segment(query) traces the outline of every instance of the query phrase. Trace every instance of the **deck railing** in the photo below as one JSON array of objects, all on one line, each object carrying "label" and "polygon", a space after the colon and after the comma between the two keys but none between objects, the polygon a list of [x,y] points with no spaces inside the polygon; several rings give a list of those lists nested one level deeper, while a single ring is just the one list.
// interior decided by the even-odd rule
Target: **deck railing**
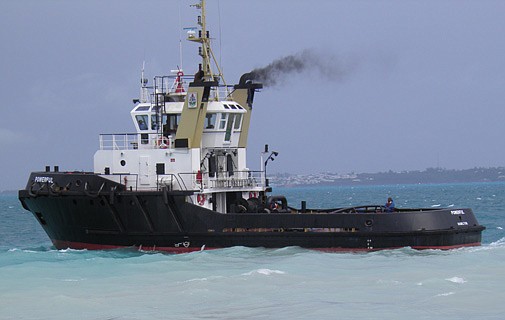
[{"label": "deck railing", "polygon": [[[194,76],[182,76],[180,79],[181,82],[177,82],[177,75],[171,75],[167,76],[156,76],[154,79],[154,85],[152,86],[144,87],[147,91],[146,97],[150,97],[148,101],[154,104],[166,101],[170,101],[170,96],[171,94],[173,99],[174,95],[182,95],[183,100],[189,88],[189,84],[194,80]],[[234,90],[232,85],[218,84],[220,85],[212,87],[209,99],[211,100],[215,99],[226,100]],[[182,101],[181,99],[176,101]]]},{"label": "deck railing", "polygon": [[99,138],[100,150],[121,150],[138,149],[138,134],[134,133],[127,133],[125,134],[100,134]]},{"label": "deck railing", "polygon": [[216,172],[214,176],[209,176],[209,173],[201,173],[203,174],[193,173],[161,174],[157,175],[157,186],[144,186],[139,183],[139,178],[138,174],[119,173],[103,175],[108,179],[120,184],[124,185],[127,190],[139,191],[140,190],[159,190],[166,188],[171,191],[176,190],[186,191],[191,190],[200,190],[200,191],[212,189],[221,191],[234,190],[238,190],[242,189],[249,190],[257,188],[262,188],[264,185],[263,173],[259,171],[235,171],[232,176],[227,172]]},{"label": "deck railing", "polygon": [[166,137],[158,133],[125,133],[121,134],[99,134],[99,146],[100,150],[121,150],[144,149],[170,149],[174,147],[174,137],[170,136]]},{"label": "deck railing", "polygon": [[[221,189],[245,189],[258,188],[264,186],[264,175],[259,171],[234,171],[232,175],[230,172],[222,171],[224,172],[216,172],[211,176],[208,172],[198,173],[180,173],[176,175],[158,175],[158,185],[167,185],[169,189],[180,188],[180,190],[186,190]],[[177,182],[177,186],[173,184]]]}]

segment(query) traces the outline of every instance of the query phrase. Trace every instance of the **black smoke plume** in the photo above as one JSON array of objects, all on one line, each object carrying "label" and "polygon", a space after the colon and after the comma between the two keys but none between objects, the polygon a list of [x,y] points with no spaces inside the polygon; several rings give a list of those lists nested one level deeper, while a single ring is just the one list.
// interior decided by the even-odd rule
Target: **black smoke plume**
[{"label": "black smoke plume", "polygon": [[304,51],[277,59],[265,67],[255,69],[248,73],[243,75],[240,81],[242,83],[248,80],[252,80],[257,82],[261,82],[266,87],[270,87],[282,84],[285,81],[295,75],[307,72],[322,77],[327,80],[336,81],[342,80],[354,67],[354,63],[343,63],[337,57],[316,52],[312,50],[304,50]]}]

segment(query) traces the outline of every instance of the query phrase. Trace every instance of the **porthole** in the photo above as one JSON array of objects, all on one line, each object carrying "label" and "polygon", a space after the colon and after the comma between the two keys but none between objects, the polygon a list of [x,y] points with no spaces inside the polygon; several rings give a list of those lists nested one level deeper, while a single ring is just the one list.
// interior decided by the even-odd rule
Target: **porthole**
[{"label": "porthole", "polygon": [[121,160],[120,162],[121,166],[125,167],[124,166],[126,165],[126,161],[125,160]]},{"label": "porthole", "polygon": [[365,221],[365,226],[370,227],[373,225],[373,220],[369,219]]}]

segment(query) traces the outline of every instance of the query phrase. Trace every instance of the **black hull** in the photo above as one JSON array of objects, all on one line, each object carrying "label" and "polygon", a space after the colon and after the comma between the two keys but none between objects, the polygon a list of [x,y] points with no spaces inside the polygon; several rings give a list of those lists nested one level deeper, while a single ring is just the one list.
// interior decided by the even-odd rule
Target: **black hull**
[{"label": "black hull", "polygon": [[480,245],[483,226],[479,225],[471,209],[407,209],[394,213],[357,212],[275,213],[235,213],[221,214],[187,202],[187,196],[192,192],[168,191],[128,191],[122,186],[93,174],[80,174],[50,173],[51,182],[33,183],[34,172],[26,189],[19,191],[19,198],[24,208],[32,212],[57,249],[108,249],[128,247],[136,247],[146,250],[182,252],[238,246],[274,248],[293,246],[329,251],[368,251],[406,247],[418,249],[447,249]]},{"label": "black hull", "polygon": [[311,234],[290,235],[282,234],[238,234],[233,236],[220,234],[172,234],[165,234],[157,236],[149,235],[129,235],[119,240],[115,237],[103,236],[96,236],[89,240],[94,243],[66,241],[51,239],[57,249],[65,249],[69,248],[76,249],[102,250],[134,247],[146,251],[160,251],[178,253],[224,248],[236,246],[271,248],[279,248],[293,246],[330,252],[371,251],[409,247],[420,250],[427,249],[436,249],[445,250],[471,246],[480,246],[481,230],[470,230],[463,233],[449,232],[425,232],[421,233],[368,235],[324,234],[319,235]]}]

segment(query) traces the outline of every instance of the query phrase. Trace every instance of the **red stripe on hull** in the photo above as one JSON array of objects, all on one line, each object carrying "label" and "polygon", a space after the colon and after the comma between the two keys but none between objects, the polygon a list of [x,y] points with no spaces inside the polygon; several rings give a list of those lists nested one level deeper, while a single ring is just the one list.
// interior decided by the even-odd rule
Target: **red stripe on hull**
[{"label": "red stripe on hull", "polygon": [[[178,254],[183,253],[187,253],[205,250],[210,250],[221,249],[223,248],[210,248],[205,246],[201,248],[195,247],[169,247],[147,246],[123,246],[113,245],[93,244],[77,242],[72,242],[56,240],[52,240],[55,247],[60,250],[69,248],[79,250],[107,250],[116,249],[135,248],[141,251],[153,251],[166,252]],[[388,248],[307,248],[307,249],[325,252],[369,252],[383,250],[390,250],[399,249],[403,247],[390,247]],[[446,246],[416,246],[410,248],[420,250],[434,249],[435,250],[448,250],[466,247],[481,246],[480,242],[456,245]]]},{"label": "red stripe on hull", "polygon": [[[392,250],[404,248],[405,247],[390,247],[386,248],[310,248],[311,250],[315,250],[325,252],[370,252],[384,250]],[[435,250],[448,250],[461,248],[468,247],[481,246],[480,242],[464,244],[457,245],[447,246],[413,246],[409,248],[417,250],[426,250],[430,249]]]},{"label": "red stripe on hull", "polygon": [[448,246],[433,246],[435,247],[427,246],[416,246],[412,247],[413,249],[422,250],[429,249],[433,249],[448,250],[460,248],[467,247],[481,246],[481,242],[475,242],[477,243],[472,243],[456,245]]},{"label": "red stripe on hull", "polygon": [[218,249],[220,248],[211,248],[205,247],[201,248],[193,247],[187,247],[187,248],[183,246],[179,247],[169,247],[147,246],[127,246],[111,245],[93,244],[77,242],[73,242],[56,240],[52,240],[52,242],[57,249],[61,250],[69,248],[79,250],[108,250],[119,249],[134,248],[140,251],[154,251],[174,253],[187,253],[204,250],[209,250]]}]

